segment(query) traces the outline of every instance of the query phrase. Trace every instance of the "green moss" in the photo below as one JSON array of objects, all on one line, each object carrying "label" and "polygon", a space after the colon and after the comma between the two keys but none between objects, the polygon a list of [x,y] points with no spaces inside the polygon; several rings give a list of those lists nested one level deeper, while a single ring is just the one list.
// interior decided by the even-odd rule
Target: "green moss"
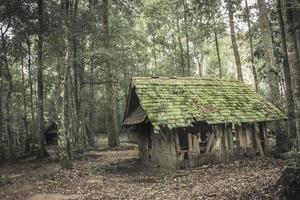
[{"label": "green moss", "polygon": [[182,126],[189,126],[194,120],[201,121],[203,120],[212,123],[249,122],[270,121],[286,119],[286,115],[281,111],[258,94],[253,91],[240,81],[188,78],[178,78],[174,79],[166,78],[154,78],[136,77],[131,80],[142,105],[149,118],[156,127],[161,124],[165,124],[170,128]]}]

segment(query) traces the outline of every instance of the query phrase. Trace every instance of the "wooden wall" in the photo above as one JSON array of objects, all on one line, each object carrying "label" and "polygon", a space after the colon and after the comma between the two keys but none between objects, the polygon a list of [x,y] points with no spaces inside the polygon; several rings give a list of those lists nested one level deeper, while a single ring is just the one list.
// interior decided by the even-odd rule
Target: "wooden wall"
[{"label": "wooden wall", "polygon": [[[184,129],[188,132],[182,132],[182,129],[176,129],[170,130],[166,129],[156,134],[151,127],[146,128],[151,131],[147,133],[144,128],[137,132],[136,139],[139,146],[140,154],[140,158],[150,162],[156,166],[171,169],[179,169],[199,166],[204,164],[213,163],[227,163],[231,161],[248,157],[253,157],[259,155],[263,156],[267,147],[265,137],[266,139],[266,127],[265,123],[245,123],[241,124],[220,124],[212,125],[211,129],[207,132],[205,141],[201,141],[200,133],[192,132],[198,129]],[[181,148],[179,134],[186,134],[188,142],[188,149]]]},{"label": "wooden wall", "polygon": [[[227,163],[234,160],[243,158],[248,157],[253,157],[257,155],[264,155],[264,140],[266,131],[265,124],[249,124],[244,123],[242,124],[222,124],[212,125],[212,131],[206,135],[208,135],[206,142],[205,152],[201,153],[199,149],[199,138],[196,134],[188,133],[189,147],[188,151],[181,150],[178,140],[178,136],[179,132],[175,130],[174,132],[175,136],[175,142],[178,162],[181,163],[179,168],[185,168],[199,166],[203,164],[212,163],[220,163],[222,162]],[[188,156],[184,155],[188,153]]]}]

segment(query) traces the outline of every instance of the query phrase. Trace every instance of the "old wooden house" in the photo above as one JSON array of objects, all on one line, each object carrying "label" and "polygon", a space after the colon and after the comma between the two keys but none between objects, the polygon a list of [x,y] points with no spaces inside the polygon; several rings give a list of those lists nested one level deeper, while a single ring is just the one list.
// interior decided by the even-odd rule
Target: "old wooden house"
[{"label": "old wooden house", "polygon": [[177,169],[197,166],[211,162],[226,162],[244,157],[252,157],[258,155],[264,155],[267,146],[266,135],[266,123],[271,121],[287,119],[285,114],[269,102],[239,81],[190,78],[160,78],[137,77],[131,79],[127,100],[127,104],[122,124],[124,128],[130,128],[131,137],[139,146],[140,158],[161,167]]}]

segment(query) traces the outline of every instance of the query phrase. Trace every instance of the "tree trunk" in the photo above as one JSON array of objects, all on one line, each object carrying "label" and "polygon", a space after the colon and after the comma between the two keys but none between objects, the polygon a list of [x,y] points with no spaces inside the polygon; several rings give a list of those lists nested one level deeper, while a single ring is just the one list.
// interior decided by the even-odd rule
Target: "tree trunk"
[{"label": "tree trunk", "polygon": [[65,103],[66,82],[68,76],[69,68],[69,55],[68,48],[69,44],[68,37],[68,18],[69,2],[68,0],[64,0],[60,3],[62,3],[62,17],[63,15],[62,24],[62,28],[63,50],[63,64],[59,69],[58,76],[59,74],[59,83],[58,88],[59,92],[58,105],[58,110],[57,114],[58,122],[58,157],[61,163],[62,164],[71,158],[71,152],[69,151],[68,142],[68,136],[67,132],[68,132],[65,121],[65,113],[68,112],[65,108]]},{"label": "tree trunk", "polygon": [[158,66],[157,59],[156,46],[156,42],[155,33],[152,33],[151,36],[151,40],[153,44],[153,48],[152,53],[153,51],[154,65],[154,76],[157,76],[157,70]]},{"label": "tree trunk", "polygon": [[26,88],[24,68],[23,57],[21,58],[22,72],[22,81],[23,89],[22,87],[23,103],[24,108],[23,110],[24,114],[23,118],[25,133],[24,148],[24,152],[26,153],[30,151],[30,145],[29,130],[27,114],[27,102],[26,97],[27,99]]},{"label": "tree trunk", "polygon": [[33,101],[34,97],[33,85],[31,63],[31,46],[30,37],[29,35],[26,39],[27,47],[28,61],[28,77],[30,93],[30,107],[31,119],[31,123],[29,137],[30,143],[34,142],[33,141],[33,132],[36,130],[35,125],[35,114],[34,105]]},{"label": "tree trunk", "polygon": [[227,7],[229,19],[230,30],[231,36],[232,47],[234,54],[236,65],[237,72],[237,76],[238,80],[243,81],[243,77],[241,63],[240,56],[236,40],[235,30],[234,23],[234,18],[233,14],[234,14],[233,8],[233,4],[232,0],[227,0]]},{"label": "tree trunk", "polygon": [[267,9],[265,0],[257,0],[259,11],[259,22],[260,30],[262,34],[262,40],[263,44],[265,61],[267,70],[267,74],[268,82],[269,87],[270,99],[273,104],[278,107],[281,107],[280,102],[279,93],[280,95],[279,87],[278,83],[279,83],[278,73],[279,71],[277,66],[275,57],[273,49],[272,33],[271,30],[268,16],[268,11]]},{"label": "tree trunk", "polygon": [[37,108],[38,128],[38,132],[39,146],[39,150],[38,157],[41,158],[45,157],[47,153],[46,152],[44,134],[45,129],[44,126],[44,95],[43,74],[43,0],[38,0],[38,22],[39,26],[38,31],[38,52],[37,57],[38,61],[37,80]]},{"label": "tree trunk", "polygon": [[5,103],[6,109],[7,118],[6,123],[6,131],[8,135],[9,144],[9,148],[10,152],[9,158],[11,162],[13,162],[17,159],[16,158],[14,143],[14,137],[12,129],[12,118],[11,107],[12,99],[13,85],[13,81],[12,76],[10,72],[9,67],[7,56],[7,48],[6,43],[5,34],[1,32],[2,46],[3,52],[4,68],[4,73],[3,73],[7,82],[8,82],[8,89],[6,99],[6,105]]},{"label": "tree trunk", "polygon": [[181,33],[180,28],[179,19],[176,15],[176,22],[177,30],[178,34],[177,32],[177,37],[179,45],[180,55],[181,61],[180,65],[181,69],[181,74],[179,75],[184,76],[185,76],[185,69],[184,58],[184,54],[183,47],[181,39]]},{"label": "tree trunk", "polygon": [[253,43],[253,39],[251,26],[250,17],[250,13],[248,5],[248,0],[245,0],[246,15],[247,21],[248,30],[249,36],[250,52],[251,56],[251,62],[252,70],[254,81],[255,87],[255,91],[258,92],[258,80],[256,68],[254,62],[254,56]]},{"label": "tree trunk", "polygon": [[296,125],[297,131],[297,146],[298,152],[300,149],[300,65],[299,54],[298,43],[300,42],[297,38],[297,32],[299,32],[299,21],[297,17],[294,15],[298,15],[296,13],[300,12],[300,8],[295,8],[294,1],[290,0],[289,0],[284,3],[282,0],[282,6],[284,7],[283,11],[284,15],[285,29],[287,49],[288,58],[292,83],[292,88],[294,92],[295,114]]},{"label": "tree trunk", "polygon": [[214,31],[214,35],[216,50],[217,55],[218,59],[219,71],[219,76],[221,79],[223,75],[222,72],[222,68],[220,54],[219,45],[217,33],[215,26],[215,21],[213,27]]},{"label": "tree trunk", "polygon": [[4,128],[3,123],[2,123],[4,119],[3,118],[3,101],[2,99],[4,95],[3,96],[3,92],[2,88],[4,87],[3,81],[4,77],[3,76],[4,72],[3,65],[0,65],[0,123],[1,121],[0,126],[0,163],[1,163],[0,165],[4,163],[5,158],[4,145],[3,139],[4,133]]},{"label": "tree trunk", "polygon": [[[120,145],[117,123],[117,110],[116,112],[117,106],[117,93],[116,88],[117,90],[114,80],[114,76],[112,67],[110,61],[110,57],[109,59],[106,55],[104,59],[106,77],[107,79],[107,83],[105,88],[106,94],[106,104],[107,108],[106,113],[106,130],[108,134],[108,143],[109,147],[115,147]],[[109,0],[103,0],[103,20],[104,48],[108,51],[111,47],[110,43],[109,26]]]},{"label": "tree trunk", "polygon": [[189,76],[191,75],[190,57],[190,50],[189,43],[188,26],[187,12],[188,12],[187,4],[186,0],[183,0],[182,2],[184,10],[184,16],[185,30],[186,46],[186,51],[187,67],[187,71],[186,75]]},{"label": "tree trunk", "polygon": [[[89,115],[89,123],[90,121],[89,130],[89,137],[88,139],[90,147],[95,145],[94,130],[94,109],[95,111],[94,104],[94,88],[93,84],[90,84],[90,101],[89,108],[90,106]],[[90,76],[91,77],[93,77],[94,71],[94,61],[91,57]]]},{"label": "tree trunk", "polygon": [[289,137],[296,139],[296,128],[295,113],[295,109],[292,85],[291,79],[290,68],[288,59],[288,55],[286,41],[286,37],[284,24],[282,8],[283,8],[281,4],[281,0],[277,0],[279,19],[281,30],[281,43],[283,55],[283,62],[284,78],[286,91],[285,92],[286,99],[287,103],[288,123],[288,129]]}]

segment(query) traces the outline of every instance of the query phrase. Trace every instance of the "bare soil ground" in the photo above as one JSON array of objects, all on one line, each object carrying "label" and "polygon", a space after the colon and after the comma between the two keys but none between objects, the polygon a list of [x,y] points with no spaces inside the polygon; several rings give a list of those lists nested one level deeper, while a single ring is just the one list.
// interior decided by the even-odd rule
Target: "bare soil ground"
[{"label": "bare soil ground", "polygon": [[0,187],[0,200],[69,200],[120,199],[276,199],[277,195],[273,188],[282,173],[284,164],[282,161],[268,158],[262,158],[256,161],[252,160],[237,161],[231,164],[224,164],[205,166],[193,169],[185,170],[180,170],[172,172],[152,167],[140,162],[137,158],[138,152],[136,147],[127,145],[126,147],[110,150],[101,148],[91,150],[75,158],[72,169],[61,169],[59,165],[50,159],[39,161],[32,161],[19,164],[6,166],[0,169],[0,175],[6,177],[9,181]]}]

